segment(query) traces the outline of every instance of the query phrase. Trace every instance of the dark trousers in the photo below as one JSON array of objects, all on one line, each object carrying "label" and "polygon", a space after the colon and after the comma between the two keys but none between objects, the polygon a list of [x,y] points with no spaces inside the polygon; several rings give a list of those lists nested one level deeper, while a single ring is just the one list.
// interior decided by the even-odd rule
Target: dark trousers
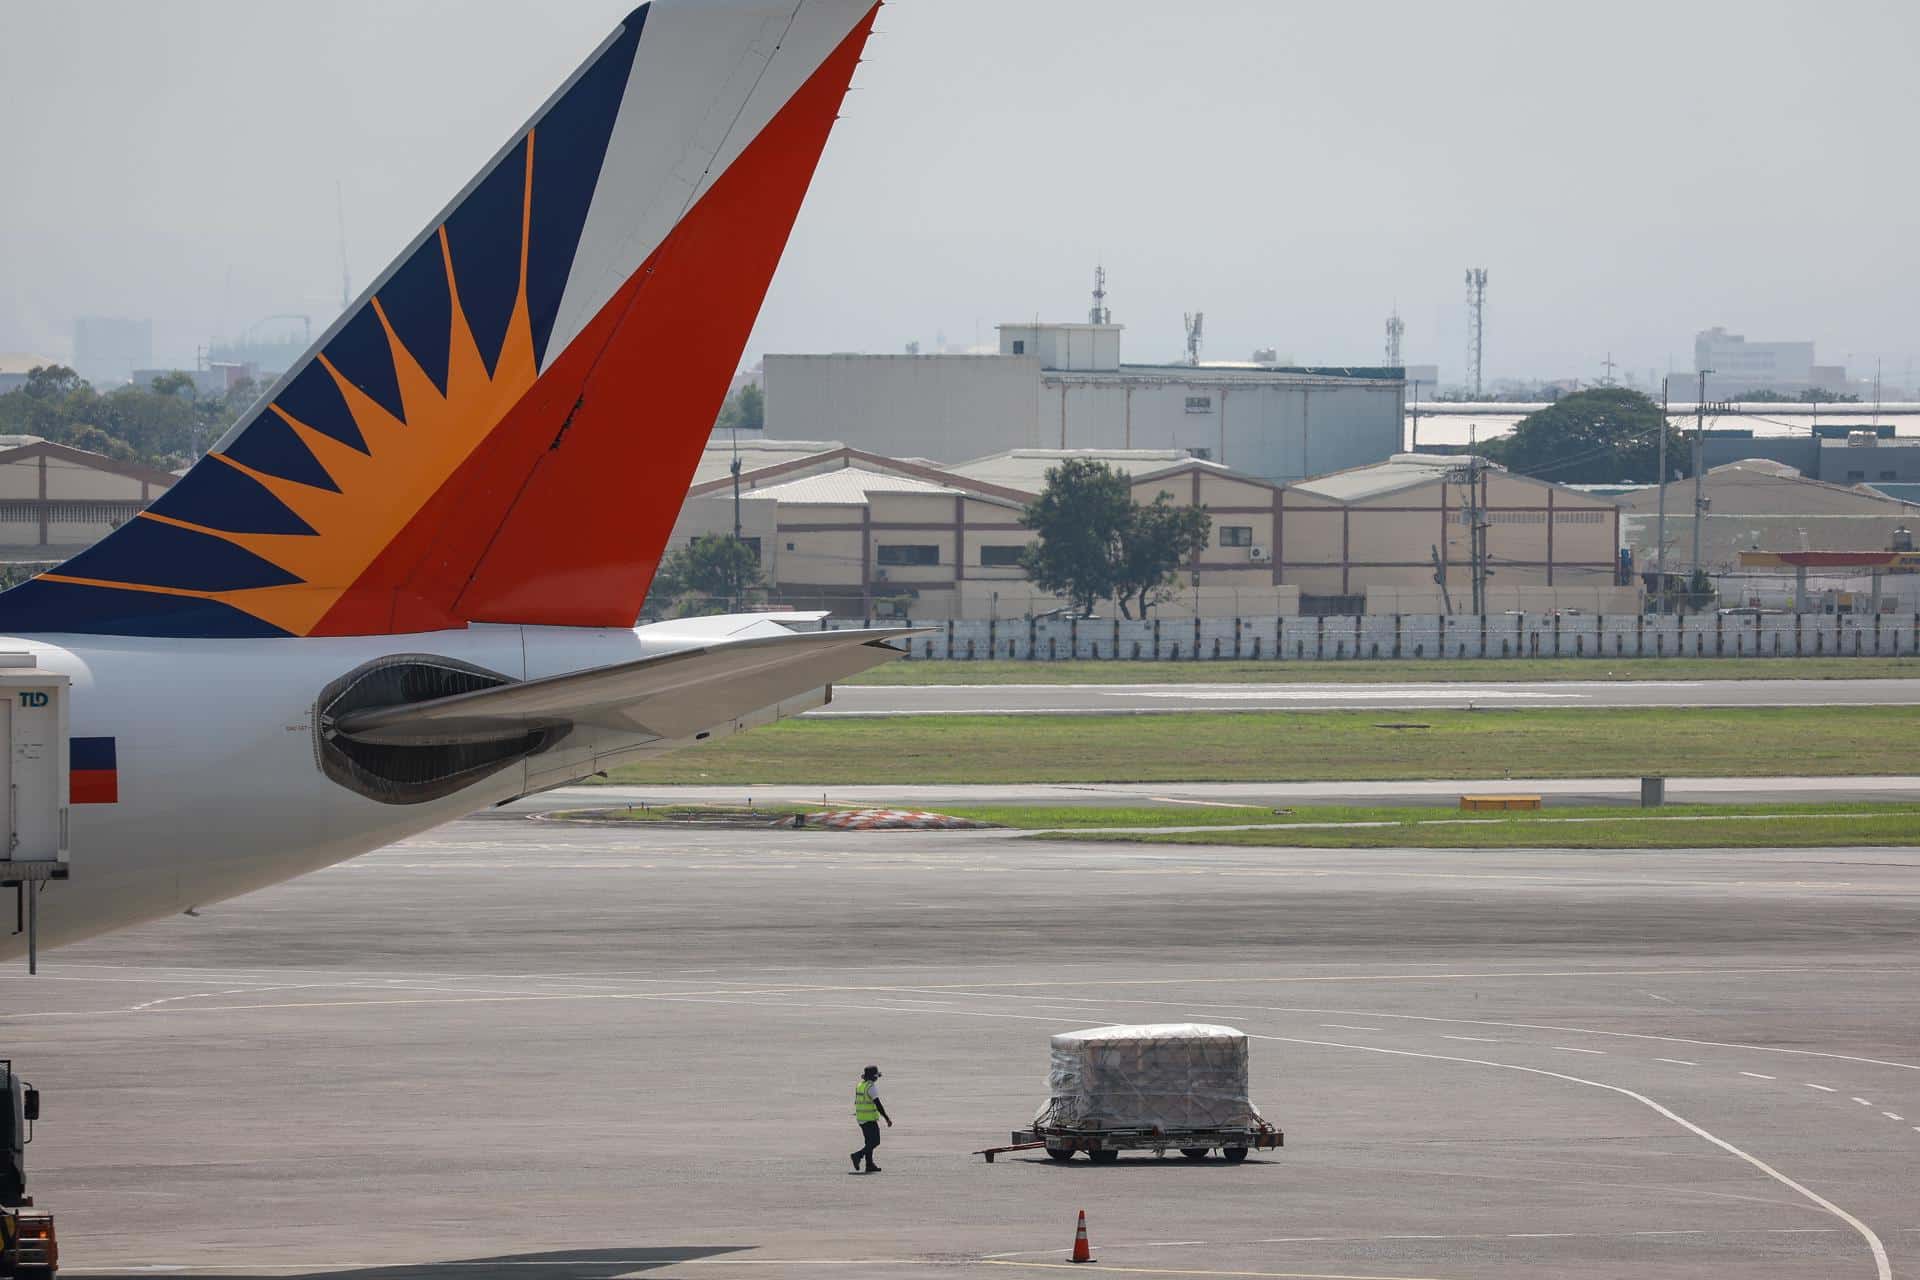
[{"label": "dark trousers", "polygon": [[873,1153],[881,1143],[880,1126],[878,1121],[858,1122],[864,1138],[864,1148],[858,1152],[850,1153],[856,1165],[864,1159],[868,1170],[873,1168]]}]

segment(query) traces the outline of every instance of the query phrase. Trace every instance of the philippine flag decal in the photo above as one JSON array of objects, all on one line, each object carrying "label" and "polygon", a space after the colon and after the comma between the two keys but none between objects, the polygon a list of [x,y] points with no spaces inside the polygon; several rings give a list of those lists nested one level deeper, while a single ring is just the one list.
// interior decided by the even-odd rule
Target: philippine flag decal
[{"label": "philippine flag decal", "polygon": [[118,803],[118,788],[116,738],[109,736],[99,737],[75,737],[70,739],[70,804],[93,804]]}]

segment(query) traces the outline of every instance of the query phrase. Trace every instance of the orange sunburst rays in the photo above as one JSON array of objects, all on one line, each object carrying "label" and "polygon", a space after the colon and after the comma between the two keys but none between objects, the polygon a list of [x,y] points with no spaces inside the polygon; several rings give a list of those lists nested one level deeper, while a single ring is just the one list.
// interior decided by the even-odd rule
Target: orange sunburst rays
[{"label": "orange sunburst rays", "polygon": [[391,348],[406,420],[394,417],[317,355],[340,389],[368,449],[365,454],[274,409],[297,432],[338,486],[337,494],[256,471],[221,456],[221,461],[248,472],[316,531],[316,535],[214,533],[301,578],[300,584],[211,594],[219,599],[297,635],[310,634],[326,613],[492,431],[538,377],[526,290],[527,251],[531,193],[532,137],[528,135],[517,296],[494,372],[490,377],[461,305],[445,227],[437,231],[453,311],[445,395],[396,335],[377,297],[371,300]]}]

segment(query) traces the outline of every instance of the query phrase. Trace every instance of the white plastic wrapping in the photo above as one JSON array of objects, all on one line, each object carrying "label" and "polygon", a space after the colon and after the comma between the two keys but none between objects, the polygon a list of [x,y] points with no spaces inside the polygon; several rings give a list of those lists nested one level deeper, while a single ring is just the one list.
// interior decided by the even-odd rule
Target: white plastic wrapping
[{"label": "white plastic wrapping", "polygon": [[1245,1033],[1231,1027],[1191,1023],[1101,1027],[1055,1035],[1050,1046],[1049,1098],[1035,1114],[1034,1126],[1082,1130],[1153,1128],[1168,1131],[1262,1126],[1264,1121],[1248,1096],[1249,1040]]}]

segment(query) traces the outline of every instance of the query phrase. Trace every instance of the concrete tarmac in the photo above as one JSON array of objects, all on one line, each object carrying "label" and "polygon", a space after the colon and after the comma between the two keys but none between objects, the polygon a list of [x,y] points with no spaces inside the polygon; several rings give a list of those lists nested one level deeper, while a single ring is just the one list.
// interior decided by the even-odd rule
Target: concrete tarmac
[{"label": "concrete tarmac", "polygon": [[1920,705],[1920,679],[1580,681],[1335,684],[1198,683],[1194,684],[837,686],[832,704],[807,714],[819,718],[943,714],[1133,714],[1196,711],[1546,707],[1569,708],[1673,707],[1856,706]]},{"label": "concrete tarmac", "polygon": [[[58,1212],[69,1274],[354,1277],[903,1277],[1040,1273],[1061,1266],[1084,1208],[1100,1269],[1131,1275],[1415,1278],[1885,1277],[1920,1273],[1920,850],[1612,853],[1262,850],[1038,844],[998,834],[631,830],[498,814],[474,818],[290,884],[44,957],[42,976],[0,974],[5,1050],[46,1095],[30,1158],[36,1193]],[[1224,1021],[1254,1035],[1253,1094],[1288,1146],[1238,1166],[1132,1156],[1113,1166],[970,1155],[1027,1121],[1044,1094],[1048,1035],[1104,1022]],[[850,1177],[852,1083],[867,1061],[885,1070],[884,1174]]]}]

